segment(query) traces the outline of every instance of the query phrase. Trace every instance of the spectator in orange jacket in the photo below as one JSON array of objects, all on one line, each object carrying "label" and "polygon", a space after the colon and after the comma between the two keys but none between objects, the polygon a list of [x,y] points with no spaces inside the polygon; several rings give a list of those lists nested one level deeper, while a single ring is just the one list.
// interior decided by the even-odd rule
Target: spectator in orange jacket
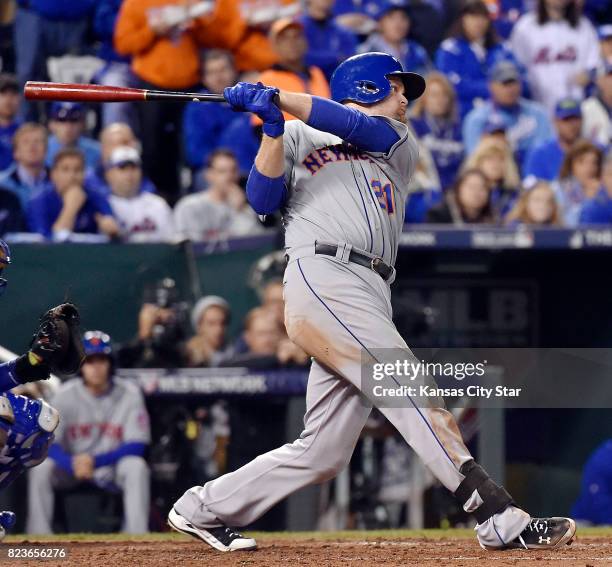
[{"label": "spectator in orange jacket", "polygon": [[[132,69],[142,88],[169,90],[197,90],[200,74],[199,50],[203,47],[223,47],[234,52],[240,69],[262,69],[274,62],[275,57],[266,38],[259,32],[250,30],[240,14],[236,0],[217,0],[210,9],[208,3],[191,0],[125,0],[121,7],[115,29],[114,42],[117,53],[132,56]],[[161,191],[172,205],[180,193],[179,175],[182,104],[150,103],[138,105],[139,136],[143,145],[142,159],[145,173]]]},{"label": "spectator in orange jacket", "polygon": [[[271,26],[269,35],[271,43],[279,58],[279,62],[270,69],[261,73],[259,80],[266,85],[293,92],[299,92],[329,98],[330,94],[329,84],[322,70],[315,66],[308,67],[305,62],[305,58],[308,46],[303,26],[299,21],[285,18],[278,20]],[[289,114],[284,113],[287,121],[295,118]],[[260,119],[254,117],[253,124],[261,123]]]}]

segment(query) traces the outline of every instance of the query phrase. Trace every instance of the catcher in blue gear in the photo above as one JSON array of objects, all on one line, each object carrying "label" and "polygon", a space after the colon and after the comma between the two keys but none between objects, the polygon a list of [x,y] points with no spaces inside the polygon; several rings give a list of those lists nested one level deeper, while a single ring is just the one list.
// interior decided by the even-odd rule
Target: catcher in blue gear
[{"label": "catcher in blue gear", "polygon": [[[28,352],[15,359],[0,365],[0,490],[7,486],[26,469],[40,464],[46,457],[59,421],[59,412],[42,400],[35,400],[8,392],[12,388],[26,383],[49,378],[51,372],[66,375],[77,373],[84,357],[79,328],[79,312],[73,304],[65,303],[46,312],[41,318],[39,326],[32,339]],[[1,277],[3,272],[10,264],[10,250],[7,244],[0,238],[0,295],[6,290],[7,280]],[[5,529],[14,525],[15,517],[12,512],[0,512],[0,540],[4,537]]]}]

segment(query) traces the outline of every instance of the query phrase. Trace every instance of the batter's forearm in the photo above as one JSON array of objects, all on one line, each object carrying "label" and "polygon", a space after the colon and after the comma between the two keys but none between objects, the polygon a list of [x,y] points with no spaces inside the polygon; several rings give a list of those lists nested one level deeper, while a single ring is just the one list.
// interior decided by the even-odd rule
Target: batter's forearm
[{"label": "batter's forearm", "polygon": [[255,166],[260,173],[268,177],[275,178],[284,175],[284,170],[285,166],[284,159],[284,151],[283,136],[279,136],[275,138],[270,137],[264,134],[262,138],[262,141],[255,160]]},{"label": "batter's forearm", "polygon": [[288,91],[279,91],[279,106],[282,110],[291,114],[303,122],[307,122],[310,116],[312,105],[312,96],[308,94],[290,92]]}]

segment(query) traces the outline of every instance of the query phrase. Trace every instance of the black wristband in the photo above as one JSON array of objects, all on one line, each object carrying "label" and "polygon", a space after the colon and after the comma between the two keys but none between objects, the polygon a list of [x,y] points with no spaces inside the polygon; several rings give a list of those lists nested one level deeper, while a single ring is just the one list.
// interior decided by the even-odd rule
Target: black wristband
[{"label": "black wristband", "polygon": [[29,361],[28,353],[27,353],[17,358],[15,362],[15,373],[18,381],[23,384],[49,378],[49,368],[46,364],[42,362],[36,365],[32,365]]}]

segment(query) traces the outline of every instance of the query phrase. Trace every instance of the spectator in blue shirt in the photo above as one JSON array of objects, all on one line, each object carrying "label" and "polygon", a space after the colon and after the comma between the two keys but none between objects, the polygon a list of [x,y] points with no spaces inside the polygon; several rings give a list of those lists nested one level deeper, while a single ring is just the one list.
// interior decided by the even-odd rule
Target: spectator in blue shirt
[{"label": "spectator in blue shirt", "polygon": [[570,227],[579,225],[583,204],[597,195],[600,185],[600,181],[602,166],[603,154],[599,147],[585,140],[579,140],[565,155],[559,174],[559,180],[554,182],[552,186],[561,208],[564,224]]},{"label": "spectator in blue shirt", "polygon": [[582,128],[582,113],[579,101],[571,98],[567,98],[559,101],[556,106],[554,124],[556,131],[556,137],[531,148],[525,157],[523,169],[523,175],[524,179],[532,178],[550,181],[557,179],[565,154],[580,137]]},{"label": "spectator in blue shirt", "polygon": [[406,0],[387,0],[381,6],[377,17],[378,23],[378,31],[372,34],[359,48],[359,52],[382,52],[390,54],[400,60],[405,70],[425,75],[431,68],[431,63],[425,49],[415,41],[407,38],[411,27],[409,6]]},{"label": "spectator in blue shirt", "polygon": [[481,0],[468,0],[462,8],[460,17],[457,24],[458,30],[456,34],[442,43],[436,54],[435,63],[437,68],[447,76],[457,91],[460,104],[461,116],[464,117],[472,108],[477,101],[488,100],[490,95],[487,78],[489,70],[500,60],[514,60],[513,56],[498,40],[491,22],[489,11],[486,4]]},{"label": "spectator in blue shirt", "polygon": [[334,20],[332,12],[335,0],[306,0],[306,13],[299,19],[304,27],[304,32],[309,46],[306,55],[306,65],[311,66],[317,66],[323,71],[328,81],[339,63],[356,53],[357,45],[357,40],[353,31],[340,25]]},{"label": "spectator in blue shirt", "polygon": [[453,87],[443,74],[436,72],[432,72],[427,75],[427,87],[425,93],[414,104],[411,115],[411,123],[420,141],[430,152],[438,172],[442,189],[449,188],[453,183],[464,157],[464,147],[459,119],[455,92]]},{"label": "spectator in blue shirt", "polygon": [[83,135],[85,128],[85,109],[82,104],[71,102],[53,102],[50,111],[49,129],[52,135],[48,138],[47,165],[50,166],[59,150],[70,147],[78,149],[83,153],[87,167],[94,167],[100,162],[100,147],[97,141]]},{"label": "spectator in blue shirt", "polygon": [[13,151],[12,142],[14,134],[22,122],[17,116],[20,101],[18,84],[16,79],[13,75],[7,74],[0,74],[0,171],[6,170],[13,162]]},{"label": "spectator in blue shirt", "polygon": [[469,112],[464,121],[463,128],[463,136],[467,152],[471,153],[478,144],[484,132],[487,122],[492,115],[496,115],[503,123],[507,140],[514,152],[517,163],[522,165],[525,155],[529,149],[546,141],[554,135],[551,123],[543,106],[537,103],[521,98],[521,79],[518,67],[512,61],[500,61],[489,70],[489,88],[491,99]]},{"label": "spectator in blue shirt", "polygon": [[594,450],[584,466],[580,494],[571,511],[571,516],[577,520],[597,525],[612,525],[612,440],[607,440]]},{"label": "spectator in blue shirt", "polygon": [[[201,169],[209,156],[214,150],[220,147],[220,137],[229,124],[238,117],[237,113],[233,112],[230,106],[224,103],[211,103],[191,102],[186,105],[183,117],[183,138],[187,162],[191,168],[197,171]],[[204,87],[201,91],[222,95],[224,88],[235,84],[237,75],[232,55],[226,51],[214,49],[204,52],[202,65],[203,69],[202,80]]]},{"label": "spectator in blue shirt", "polygon": [[592,198],[585,201],[582,208],[580,218],[580,224],[603,224],[612,225],[612,151],[608,151],[602,167],[601,186],[596,195]]},{"label": "spectator in blue shirt", "polygon": [[[105,63],[104,67],[96,74],[94,81],[100,85],[131,86],[130,57],[119,55],[114,48],[113,38],[116,21],[123,0],[97,0],[93,17],[93,26],[96,36],[101,42],[98,55]],[[134,126],[136,118],[131,102],[114,102],[102,104],[101,122],[103,127],[116,122],[123,122]]]},{"label": "spectator in blue shirt", "polygon": [[85,162],[82,154],[77,148],[64,148],[55,155],[51,170],[51,183],[29,201],[27,213],[28,223],[31,231],[56,240],[65,240],[73,233],[99,233],[112,237],[119,236],[119,228],[113,217],[110,205],[106,197],[97,192],[87,189],[84,185]]},{"label": "spectator in blue shirt", "polygon": [[29,122],[24,124],[18,128],[13,138],[13,154],[16,162],[0,175],[0,186],[14,193],[19,199],[24,211],[30,198],[45,187],[48,181],[48,171],[45,163],[47,147],[47,130],[43,125]]}]

